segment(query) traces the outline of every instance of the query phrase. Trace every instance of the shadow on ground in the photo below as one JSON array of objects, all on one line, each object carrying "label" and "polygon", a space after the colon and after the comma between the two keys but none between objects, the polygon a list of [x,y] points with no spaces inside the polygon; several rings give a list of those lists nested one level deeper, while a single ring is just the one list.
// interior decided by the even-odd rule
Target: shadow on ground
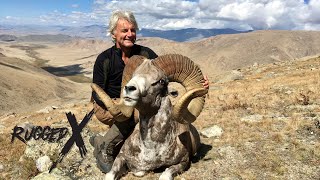
[{"label": "shadow on ground", "polygon": [[[197,156],[195,156],[190,159],[191,163],[196,163],[198,162],[205,157],[205,156],[212,148],[212,146],[210,145],[204,144],[202,142],[196,155]],[[168,166],[164,166],[154,170],[153,172],[157,173],[161,173],[164,172],[167,167]],[[190,167],[190,163],[187,168],[184,170],[187,171]],[[211,160],[209,159],[204,159],[207,160]]]},{"label": "shadow on ground", "polygon": [[59,67],[54,67],[50,66],[40,67],[43,69],[57,76],[61,77],[65,77],[73,81],[80,83],[89,83],[92,81],[91,78],[84,76],[82,70],[85,69],[80,66],[82,64],[76,64],[74,65],[65,66]]},{"label": "shadow on ground", "polygon": [[[196,163],[203,159],[206,155],[212,148],[212,146],[210,145],[204,144],[202,142],[196,155],[197,156],[194,156],[191,160],[192,163]],[[205,159],[206,161],[211,159]]]}]

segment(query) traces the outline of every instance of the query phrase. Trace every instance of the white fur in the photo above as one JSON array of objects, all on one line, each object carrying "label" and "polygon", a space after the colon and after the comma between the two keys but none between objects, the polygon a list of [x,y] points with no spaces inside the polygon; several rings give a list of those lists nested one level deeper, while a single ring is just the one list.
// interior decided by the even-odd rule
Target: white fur
[{"label": "white fur", "polygon": [[[162,157],[167,155],[167,152],[172,142],[170,138],[173,138],[174,136],[175,135],[170,136],[169,134],[174,133],[172,132],[168,132],[170,133],[166,136],[166,140],[162,143],[156,142],[151,139],[151,134],[152,129],[154,132],[156,129],[157,128],[149,129],[151,128],[147,129],[147,136],[139,146],[140,146],[141,151],[138,156],[138,157],[141,161],[142,162],[151,162],[156,160],[157,159],[163,159],[166,157]],[[168,119],[165,115],[166,111],[165,111],[161,109],[156,116],[155,120],[156,119],[159,119],[159,115],[164,122],[164,119]],[[141,123],[143,123],[147,122],[146,120],[140,119]],[[166,124],[162,122],[161,121],[161,126],[163,126]],[[141,125],[144,126],[148,126],[146,125]]]},{"label": "white fur", "polygon": [[144,176],[146,172],[144,171],[138,171],[140,172],[135,172],[134,175],[138,177],[140,177]]},{"label": "white fur", "polygon": [[114,180],[115,178],[115,173],[114,175],[113,171],[108,172],[105,176],[105,180]]},{"label": "white fur", "polygon": [[[133,86],[138,89],[130,91],[125,88],[123,90],[124,104],[128,106],[135,106],[137,103],[139,99],[142,94],[145,94],[145,85],[146,83],[144,78],[138,76],[133,78],[127,83],[126,87]],[[126,99],[129,98],[130,100]]]},{"label": "white fur", "polygon": [[181,173],[185,169],[189,162],[189,149],[191,149],[191,141],[186,144],[182,144],[179,139],[180,133],[184,138],[189,125],[187,124],[180,124],[172,119],[172,105],[170,99],[164,94],[166,91],[164,84],[160,83],[159,79],[165,78],[164,73],[151,64],[151,61],[146,61],[138,67],[134,74],[132,79],[128,82],[126,86],[123,90],[122,96],[126,105],[133,106],[139,110],[139,114],[140,120],[134,131],[129,138],[125,142],[115,161],[119,166],[113,166],[112,171],[106,175],[106,179],[111,179],[118,178],[121,174],[121,170],[126,163],[129,170],[133,171],[135,176],[142,176],[147,172],[163,166],[169,167],[163,172],[159,178],[161,180],[173,180],[173,175]]},{"label": "white fur", "polygon": [[164,171],[166,172],[164,172],[160,175],[159,180],[173,180],[173,177],[171,173],[168,169],[168,168]]}]

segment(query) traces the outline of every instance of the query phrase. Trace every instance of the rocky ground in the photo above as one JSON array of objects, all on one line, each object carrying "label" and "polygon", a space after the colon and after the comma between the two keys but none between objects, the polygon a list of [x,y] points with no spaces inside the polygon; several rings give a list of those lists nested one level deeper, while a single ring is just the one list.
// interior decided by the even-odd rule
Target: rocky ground
[{"label": "rocky ground", "polygon": [[[202,145],[197,156],[193,158],[190,168],[175,178],[178,179],[292,179],[319,179],[320,173],[320,57],[305,60],[282,62],[264,65],[256,64],[252,66],[227,73],[222,76],[211,79],[209,95],[207,96],[205,108],[194,124],[201,133]],[[74,145],[71,150],[51,173],[47,172],[52,162],[56,161],[60,152],[72,133],[71,127],[67,120],[65,113],[72,112],[76,117],[79,123],[92,106],[87,99],[74,103],[66,102],[58,106],[53,104],[33,112],[23,113],[13,113],[5,114],[0,117],[0,177],[7,179],[103,179],[104,175],[97,169],[92,153],[93,149],[87,140],[93,133],[106,132],[108,128],[93,118],[82,131],[82,136],[88,152],[84,158],[81,157],[78,148]],[[16,125],[20,125],[27,129],[35,126],[64,127],[68,128],[68,135],[57,143],[40,140],[29,140],[26,145],[17,139],[11,143],[13,129]],[[121,179],[158,179],[160,172],[152,172],[142,178],[137,178],[130,173]]]}]

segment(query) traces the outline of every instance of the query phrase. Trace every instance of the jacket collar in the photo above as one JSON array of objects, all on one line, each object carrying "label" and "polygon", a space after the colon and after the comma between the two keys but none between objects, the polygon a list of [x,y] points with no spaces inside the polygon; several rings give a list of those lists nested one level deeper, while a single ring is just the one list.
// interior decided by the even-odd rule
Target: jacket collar
[{"label": "jacket collar", "polygon": [[[122,54],[122,50],[121,49],[116,47],[116,43],[113,47],[114,50],[116,54],[120,56],[121,58]],[[131,51],[130,57],[133,55],[136,49],[137,45],[135,44],[134,44]]]}]

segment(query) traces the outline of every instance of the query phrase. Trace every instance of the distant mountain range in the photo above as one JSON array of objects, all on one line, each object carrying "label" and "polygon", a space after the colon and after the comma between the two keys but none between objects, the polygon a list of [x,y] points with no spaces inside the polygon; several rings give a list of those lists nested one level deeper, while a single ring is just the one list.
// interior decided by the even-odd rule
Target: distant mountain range
[{"label": "distant mountain range", "polygon": [[[58,34],[67,35],[71,37],[79,37],[93,39],[103,39],[110,38],[106,36],[107,32],[107,26],[99,25],[94,25],[78,27],[64,26],[50,26],[28,25],[0,25],[0,35],[12,35],[16,36],[39,35],[49,34],[52,35],[56,35]],[[158,37],[170,40],[179,42],[192,41],[199,40],[205,38],[222,34],[233,34],[249,32],[250,31],[239,31],[231,29],[206,29],[186,28],[188,29],[172,30],[163,30],[145,29],[141,29],[138,33],[138,37]],[[14,39],[13,37],[8,39]]]},{"label": "distant mountain range", "polygon": [[206,29],[186,28],[188,29],[173,30],[169,30],[165,31],[150,29],[143,29],[138,33],[142,35],[140,36],[147,37],[158,37],[175,41],[179,42],[192,41],[199,40],[205,38],[222,34],[235,34],[249,32],[251,31],[239,31],[232,29]]}]

